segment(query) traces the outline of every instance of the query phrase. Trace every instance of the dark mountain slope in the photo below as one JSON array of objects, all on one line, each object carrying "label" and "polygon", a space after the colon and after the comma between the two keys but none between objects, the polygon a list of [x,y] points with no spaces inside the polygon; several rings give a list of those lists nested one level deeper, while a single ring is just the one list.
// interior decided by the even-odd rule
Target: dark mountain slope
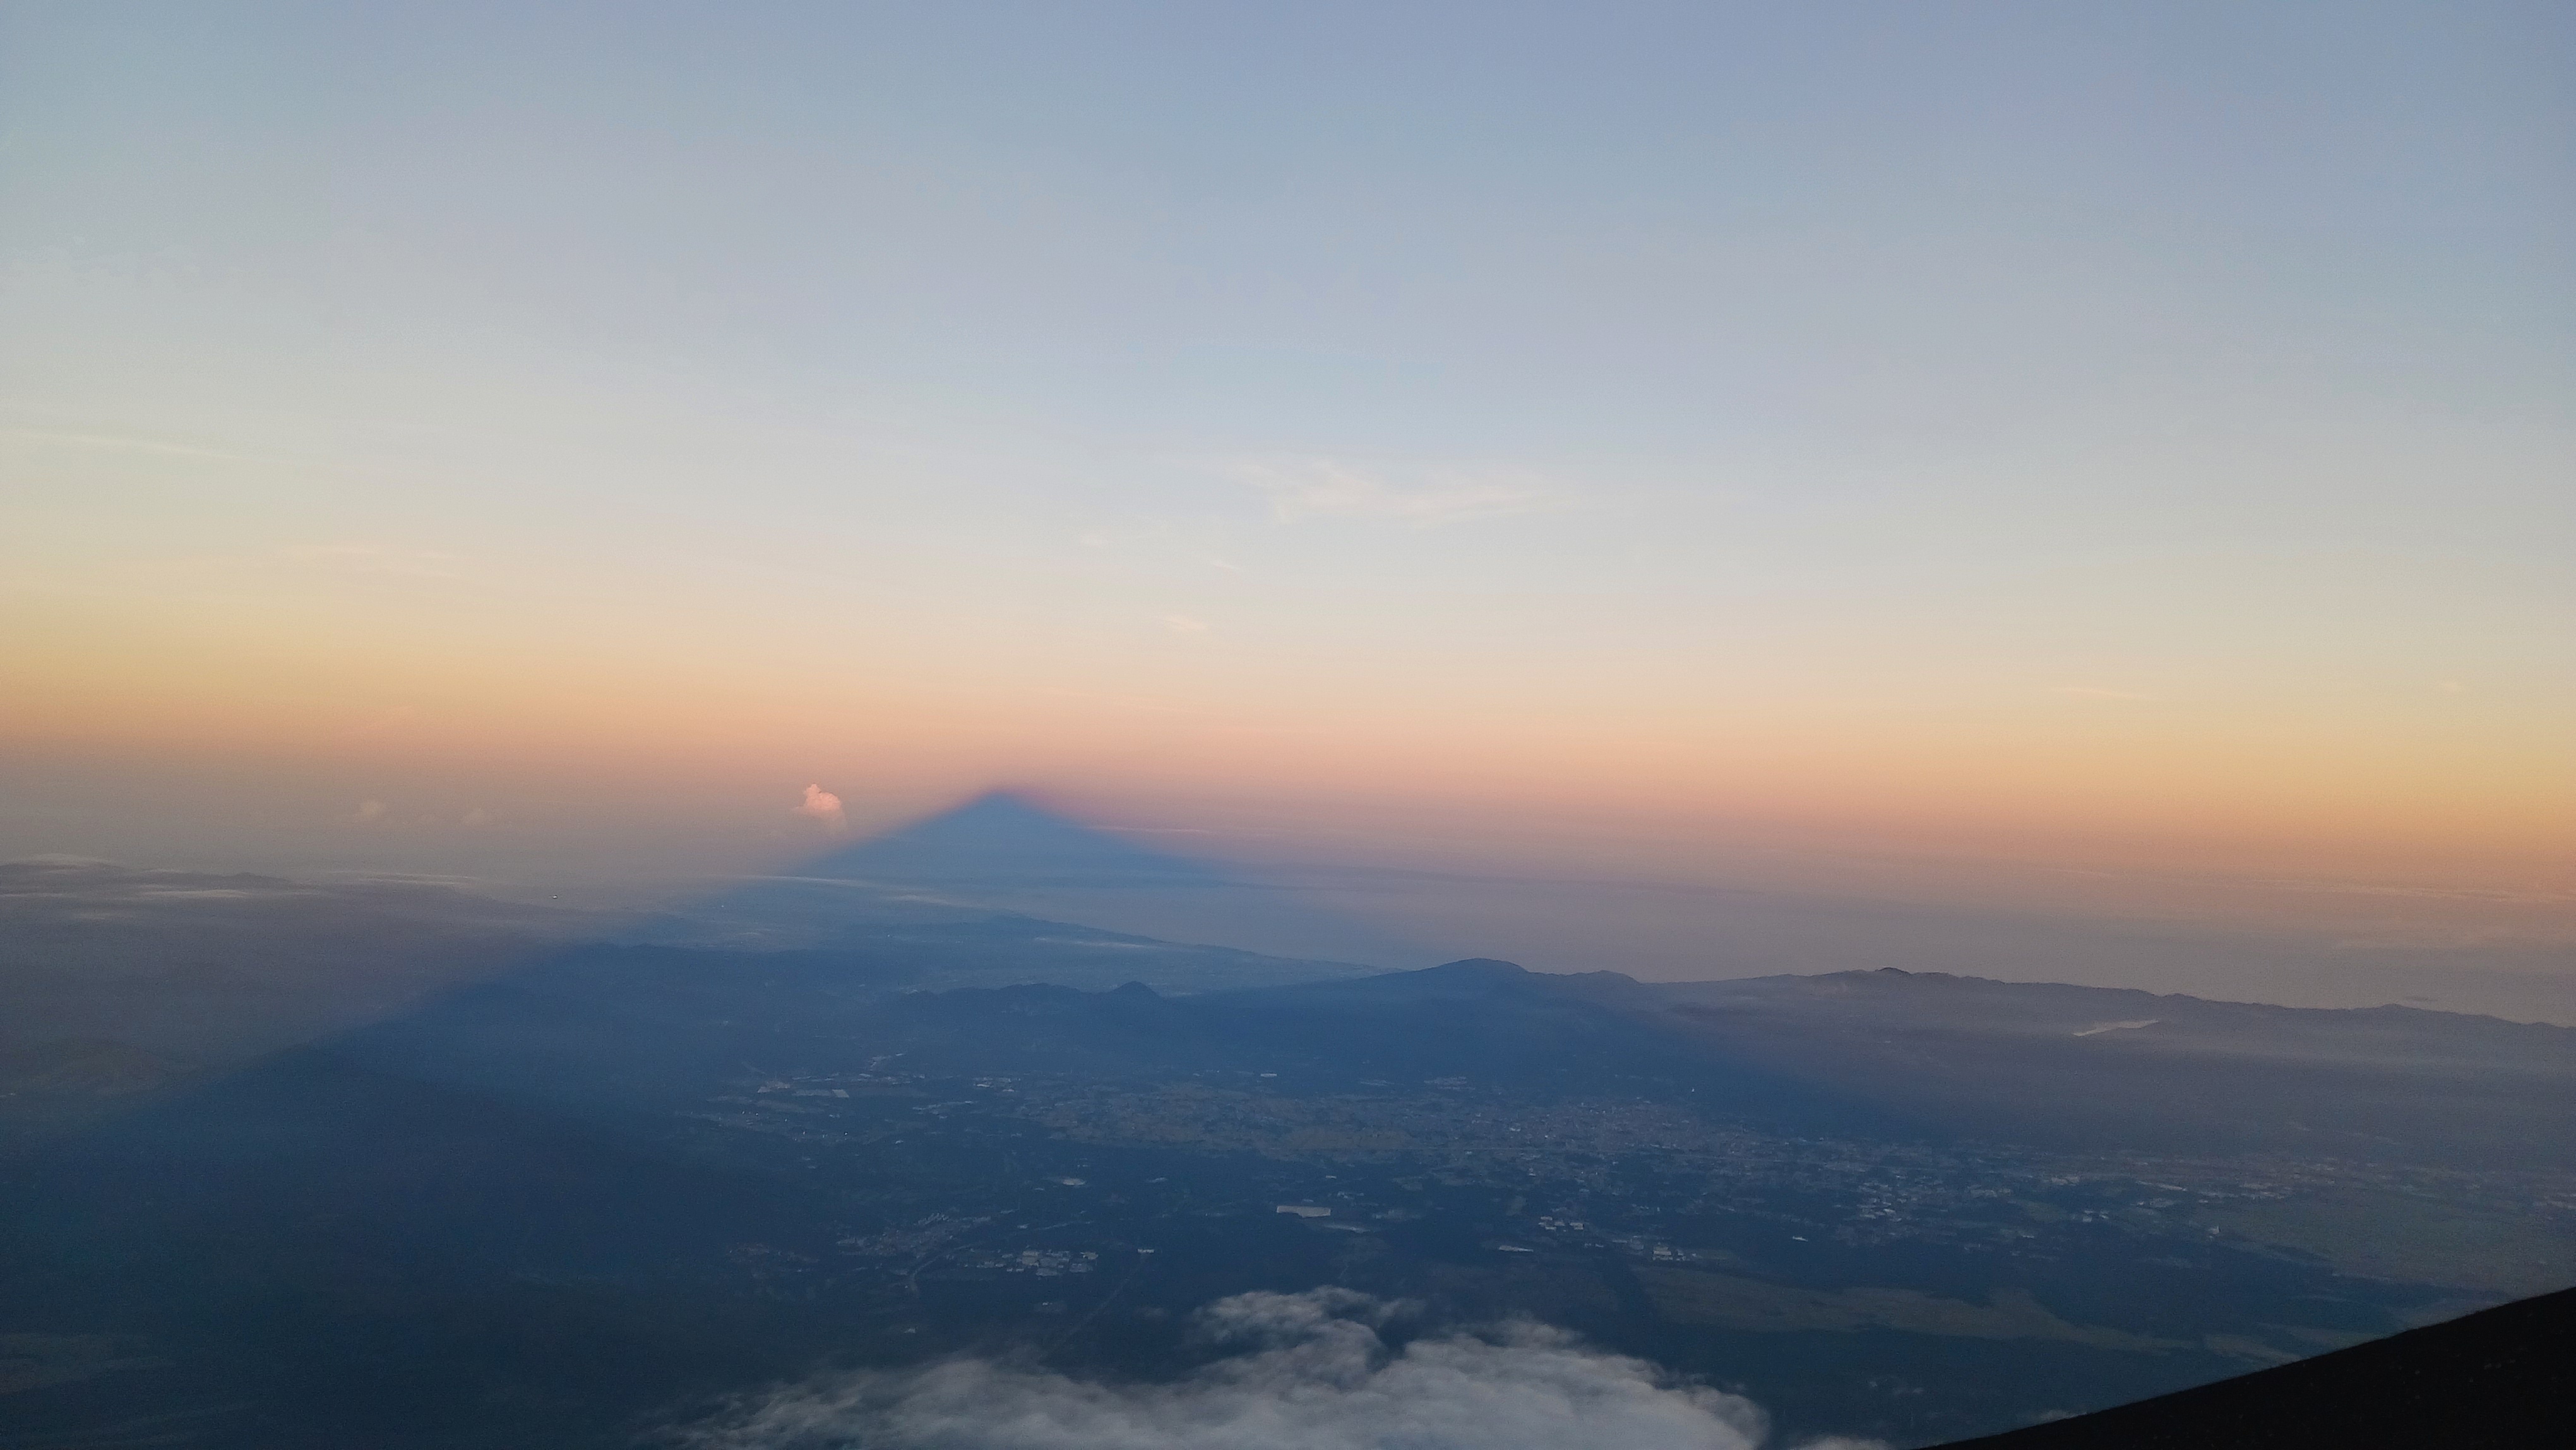
[{"label": "dark mountain slope", "polygon": [[2524,1450],[2576,1442],[2576,1289],[2520,1301],[2291,1364],[2071,1419],[1954,1444],[1956,1450],[2282,1450],[2444,1447],[2448,1450]]},{"label": "dark mountain slope", "polygon": [[[1279,1073],[1309,1089],[1463,1076],[1536,1096],[1650,1093],[1808,1129],[2020,1142],[2057,1148],[2215,1154],[2279,1150],[2401,1164],[2556,1165],[2576,1161],[2576,1030],[2426,1012],[2290,1009],[2095,989],[1883,972],[1745,983],[1642,984],[1615,973],[1547,975],[1484,959],[1411,972],[1169,997],[1135,986],[1111,994],[1036,983],[1044,950],[1009,934],[1058,930],[1004,920],[980,927],[906,929],[917,941],[846,952],[726,953],[627,947],[566,954],[348,1038],[343,1050],[385,1067],[564,1105],[662,1102],[750,1062],[767,1071],[826,1070],[879,1055],[977,1073],[1072,1071],[1126,1076],[1240,1068]],[[1073,952],[1073,972],[1155,960],[1152,945]],[[1018,977],[1010,987],[910,990]]]}]

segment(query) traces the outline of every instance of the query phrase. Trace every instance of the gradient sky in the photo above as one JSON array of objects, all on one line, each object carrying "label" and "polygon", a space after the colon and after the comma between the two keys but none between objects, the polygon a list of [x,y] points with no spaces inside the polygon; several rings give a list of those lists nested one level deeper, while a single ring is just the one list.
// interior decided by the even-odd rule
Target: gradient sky
[{"label": "gradient sky", "polygon": [[2479,904],[2576,901],[2576,14],[2563,5],[153,6],[21,3],[0,10],[0,617],[0,854],[73,850],[134,861],[685,868],[784,857],[820,839],[789,807],[820,782],[863,829],[995,782],[1028,784],[1125,824],[1227,832],[1244,848],[1693,877],[1788,847],[1913,865],[1981,861],[2419,892],[2480,930]]}]

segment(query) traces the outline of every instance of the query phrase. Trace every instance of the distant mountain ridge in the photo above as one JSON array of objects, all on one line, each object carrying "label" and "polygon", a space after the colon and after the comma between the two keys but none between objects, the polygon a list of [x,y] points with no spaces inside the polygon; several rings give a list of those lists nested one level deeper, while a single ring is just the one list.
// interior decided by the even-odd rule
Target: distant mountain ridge
[{"label": "distant mountain ridge", "polygon": [[1279,988],[1278,999],[1338,1000],[1354,1010],[1396,999],[1492,997],[1582,1004],[1616,1013],[1656,1039],[1686,1042],[1694,1052],[1852,1102],[1869,1102],[1931,1130],[2062,1145],[2108,1140],[2172,1151],[2294,1149],[2396,1159],[2437,1151],[2487,1162],[2576,1163],[2576,1029],[2409,1008],[2295,1008],[2112,989],[1882,970],[1707,982],[1645,983],[1617,973],[1535,974],[1495,961],[1466,961],[1421,972]]},{"label": "distant mountain ridge", "polygon": [[[1146,1072],[1246,1062],[1331,1079],[1460,1075],[1566,1093],[1605,1091],[1639,1073],[1784,1122],[1838,1123],[1901,1136],[2009,1141],[2050,1148],[2224,1154],[2283,1150],[2397,1164],[2576,1166],[2576,1030],[2440,1013],[2280,1008],[2096,989],[1877,972],[1709,983],[1645,984],[1618,973],[1544,974],[1488,958],[1393,974],[1280,961],[994,918],[987,924],[900,934],[868,952],[580,954],[472,990],[466,1019],[443,1007],[364,1035],[426,1063],[472,1022],[545,1018],[583,1024],[556,1053],[525,1057],[579,1077],[595,1043],[673,1029],[718,1055],[758,1042],[765,1061],[869,1052],[929,1051],[995,1073],[1058,1059]],[[1160,960],[1185,994],[1110,981]],[[1048,983],[1050,960],[1079,969],[1089,990]]]}]

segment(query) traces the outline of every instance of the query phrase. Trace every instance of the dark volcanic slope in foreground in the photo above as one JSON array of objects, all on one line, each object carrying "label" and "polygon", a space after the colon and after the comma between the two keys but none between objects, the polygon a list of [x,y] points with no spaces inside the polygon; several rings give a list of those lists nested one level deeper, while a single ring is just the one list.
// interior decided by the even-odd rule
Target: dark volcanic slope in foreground
[{"label": "dark volcanic slope in foreground", "polygon": [[2455,1450],[2576,1444],[2576,1363],[2567,1352],[2576,1341],[2576,1289],[2517,1302],[2300,1362],[2076,1418],[1954,1444],[1952,1450],[2194,1450],[2216,1445],[2238,1450],[2303,1450],[2307,1447],[2438,1446]]}]

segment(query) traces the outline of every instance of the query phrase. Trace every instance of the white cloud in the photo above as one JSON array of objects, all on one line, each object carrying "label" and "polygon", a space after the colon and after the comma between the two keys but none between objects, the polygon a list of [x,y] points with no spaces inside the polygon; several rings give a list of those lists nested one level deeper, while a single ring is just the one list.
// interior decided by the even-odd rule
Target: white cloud
[{"label": "white cloud", "polygon": [[739,1402],[711,1423],[671,1432],[667,1438],[692,1450],[812,1450],[863,1445],[879,1450],[1567,1450],[1753,1450],[1765,1436],[1766,1418],[1750,1401],[1666,1374],[1645,1361],[1595,1350],[1561,1330],[1526,1322],[1390,1346],[1378,1331],[1400,1307],[1345,1289],[1321,1288],[1298,1294],[1248,1293],[1217,1301],[1199,1312],[1198,1327],[1205,1339],[1237,1351],[1171,1381],[1121,1383],[1081,1379],[1031,1365],[965,1357],[914,1369],[854,1371],[782,1388]]},{"label": "white cloud", "polygon": [[1226,470],[1234,477],[1268,495],[1274,518],[1286,522],[1315,517],[1372,519],[1426,526],[1561,508],[1563,500],[1540,481],[1527,476],[1467,472],[1454,469],[1429,469],[1398,481],[1334,460],[1316,458],[1238,462]]},{"label": "white cloud", "polygon": [[1171,632],[1182,634],[1199,634],[1209,632],[1210,626],[1207,622],[1188,616],[1175,614],[1164,616],[1163,623]]},{"label": "white cloud", "polygon": [[847,821],[842,800],[835,794],[823,790],[819,785],[809,784],[804,790],[804,797],[801,803],[790,808],[791,812],[821,822],[831,831],[837,833],[846,829]]},{"label": "white cloud", "polygon": [[359,802],[353,815],[353,821],[362,824],[373,823],[383,820],[387,814],[387,807],[379,800],[369,799]]}]

